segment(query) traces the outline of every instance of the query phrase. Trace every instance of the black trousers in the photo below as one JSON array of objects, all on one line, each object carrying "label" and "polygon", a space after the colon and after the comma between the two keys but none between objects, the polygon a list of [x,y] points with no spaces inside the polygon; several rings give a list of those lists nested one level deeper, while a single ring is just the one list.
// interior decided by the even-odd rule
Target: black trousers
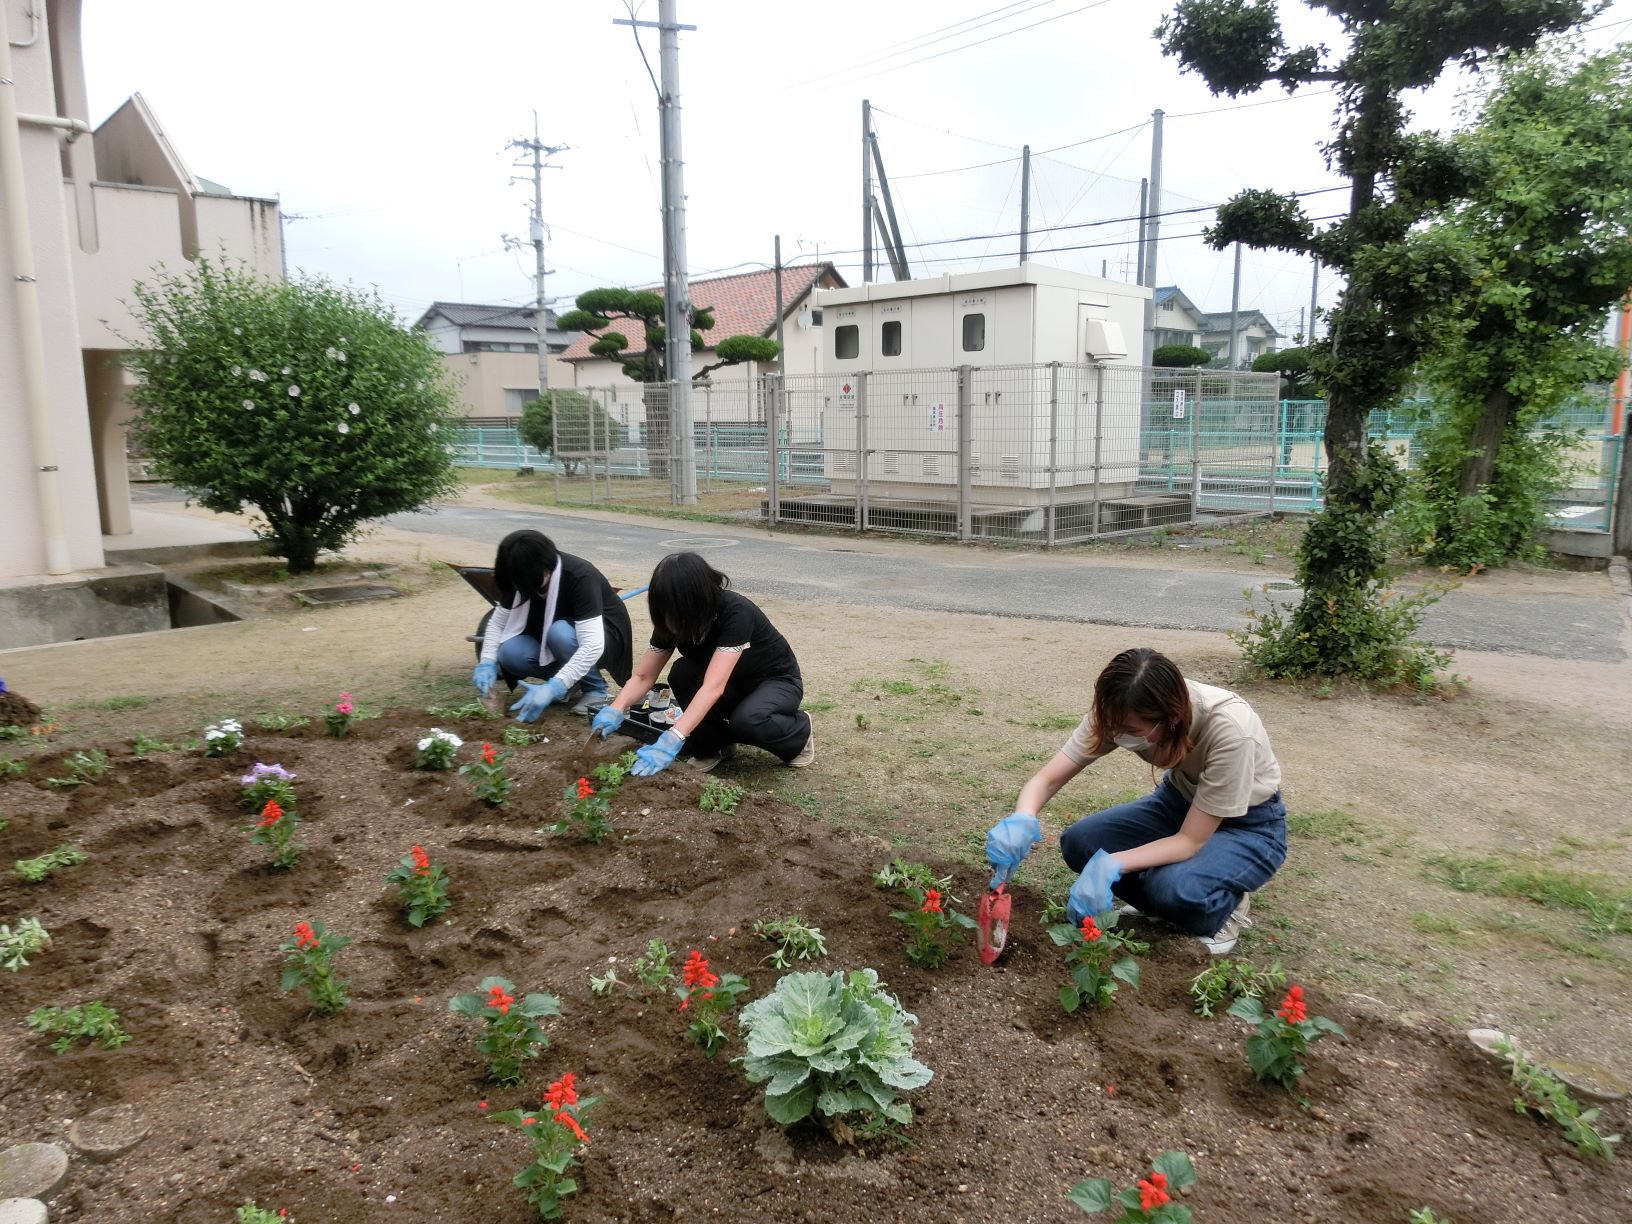
[{"label": "black trousers", "polygon": [[[763,748],[785,762],[798,755],[808,741],[811,731],[810,717],[798,710],[803,694],[802,682],[797,677],[767,679],[750,688],[731,682],[703,720],[686,739],[687,754],[701,757],[714,756],[727,744],[744,744]],[[674,696],[683,708],[689,706],[702,686],[707,664],[680,656],[669,669],[669,683]]]}]

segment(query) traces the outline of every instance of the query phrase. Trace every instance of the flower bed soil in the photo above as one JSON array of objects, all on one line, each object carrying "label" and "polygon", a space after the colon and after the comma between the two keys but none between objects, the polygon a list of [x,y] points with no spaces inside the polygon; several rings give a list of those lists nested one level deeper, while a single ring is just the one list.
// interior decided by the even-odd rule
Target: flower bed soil
[{"label": "flower bed soil", "polygon": [[[832,829],[790,807],[751,795],[732,818],[695,810],[701,778],[683,769],[626,785],[615,807],[613,840],[596,847],[535,832],[561,813],[560,790],[610,747],[580,755],[581,721],[547,720],[556,742],[515,751],[513,801],[493,812],[472,798],[465,778],[410,769],[425,716],[399,714],[357,724],[348,740],[323,739],[319,728],[252,734],[235,756],[132,758],[120,748],[101,783],[64,792],[44,788],[52,757],[0,788],[0,855],[8,862],[71,840],[93,856],[42,885],[0,882],[0,922],[37,914],[54,938],[28,969],[0,977],[0,1142],[64,1139],[70,1122],[103,1105],[135,1103],[153,1132],[136,1150],[103,1165],[76,1158],[53,1220],[224,1222],[246,1198],[285,1208],[302,1224],[410,1221],[516,1224],[532,1214],[509,1178],[525,1161],[522,1136],[484,1120],[476,1105],[534,1105],[547,1081],[571,1069],[585,1092],[603,1096],[567,1220],[1069,1221],[1083,1218],[1064,1195],[1084,1175],[1130,1185],[1165,1148],[1191,1152],[1202,1178],[1188,1200],[1201,1224],[1271,1219],[1379,1224],[1427,1204],[1461,1224],[1632,1219],[1632,1186],[1623,1167],[1579,1158],[1556,1129],[1515,1113],[1504,1069],[1434,1022],[1404,1023],[1373,1004],[1314,996],[1312,1010],[1345,1023],[1353,1040],[1322,1043],[1305,1082],[1311,1108],[1250,1078],[1238,1021],[1194,1017],[1185,986],[1206,960],[1195,943],[1155,931],[1141,991],[1122,991],[1109,1012],[1065,1016],[1057,1001],[1062,959],[1036,921],[1040,897],[1020,886],[1012,948],[996,968],[982,968],[969,944],[937,974],[913,969],[872,872],[898,850]],[[757,996],[775,981],[752,921],[796,912],[823,929],[830,954],[814,968],[874,967],[920,1021],[917,1052],[936,1076],[913,1100],[912,1144],[841,1149],[816,1128],[773,1125],[737,1068],[686,1045],[673,997],[592,997],[586,979],[615,956],[622,972],[653,936],[749,977]],[[472,1025],[447,1011],[447,999],[491,973],[560,997],[563,1012],[522,1090],[487,1088]],[[273,872],[243,831],[236,776],[258,759],[296,770],[306,856],[292,872]],[[356,941],[338,957],[354,1002],[329,1020],[278,990],[278,946],[299,919],[319,919]],[[55,1055],[20,1023],[33,1007],[98,999],[118,1008],[133,1039],[124,1049]],[[381,880],[414,842],[448,865],[455,902],[446,922],[412,931]],[[984,881],[960,867],[953,891],[971,913]],[[1624,1130],[1626,1106],[1612,1105],[1603,1120]]]}]

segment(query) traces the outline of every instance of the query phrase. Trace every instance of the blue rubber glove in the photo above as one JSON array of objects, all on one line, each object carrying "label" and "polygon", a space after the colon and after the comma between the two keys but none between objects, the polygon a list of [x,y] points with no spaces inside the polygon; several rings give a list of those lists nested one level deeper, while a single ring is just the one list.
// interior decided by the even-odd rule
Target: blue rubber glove
[{"label": "blue rubber glove", "polygon": [[1073,925],[1080,925],[1084,917],[1095,916],[1112,908],[1114,901],[1110,886],[1122,878],[1122,868],[1113,856],[1101,848],[1090,859],[1069,891],[1067,906],[1067,919]]},{"label": "blue rubber glove", "polygon": [[591,722],[591,732],[599,732],[603,741],[619,729],[625,719],[625,713],[610,704],[601,708],[594,716]]},{"label": "blue rubber glove", "polygon": [[988,832],[985,854],[995,870],[989,887],[994,889],[1006,882],[1035,845],[1042,840],[1040,822],[1035,815],[1017,811],[1002,820]]},{"label": "blue rubber glove", "polygon": [[474,670],[472,679],[477,690],[483,698],[489,697],[497,680],[497,668],[495,663],[483,661],[477,664]]},{"label": "blue rubber glove", "polygon": [[567,695],[567,686],[558,678],[551,678],[540,684],[523,683],[521,696],[510,708],[516,715],[518,722],[525,723],[536,721],[550,704],[564,700]]},{"label": "blue rubber glove", "polygon": [[684,738],[673,731],[665,731],[656,743],[637,749],[635,762],[630,771],[633,776],[642,777],[652,776],[664,770],[673,763],[684,744]]}]

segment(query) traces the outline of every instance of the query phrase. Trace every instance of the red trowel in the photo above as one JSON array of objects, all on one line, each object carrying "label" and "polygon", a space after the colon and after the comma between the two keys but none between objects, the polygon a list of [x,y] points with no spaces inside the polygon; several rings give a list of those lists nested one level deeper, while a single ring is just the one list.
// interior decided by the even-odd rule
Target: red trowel
[{"label": "red trowel", "polygon": [[978,953],[983,964],[990,965],[996,962],[1005,948],[1009,931],[1012,897],[1005,892],[1006,884],[999,884],[996,888],[986,892],[979,903],[976,919],[976,938]]}]

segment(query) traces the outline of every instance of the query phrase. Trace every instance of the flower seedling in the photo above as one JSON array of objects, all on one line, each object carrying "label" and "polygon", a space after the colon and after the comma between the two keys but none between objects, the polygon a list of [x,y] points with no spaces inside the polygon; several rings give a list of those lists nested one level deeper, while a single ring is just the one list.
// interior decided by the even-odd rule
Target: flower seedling
[{"label": "flower seedling", "polygon": [[666,989],[676,976],[670,966],[672,953],[666,942],[660,939],[651,939],[648,943],[646,952],[634,961],[634,972],[641,985],[648,991]]},{"label": "flower seedling", "polygon": [[28,763],[24,758],[0,757],[0,779],[8,777],[19,777],[24,775],[28,768]]},{"label": "flower seedling", "polygon": [[345,989],[346,983],[335,975],[333,959],[337,952],[350,944],[350,938],[328,932],[322,922],[308,923],[303,921],[295,924],[293,936],[279,947],[285,958],[280,988],[286,993],[302,987],[306,991],[316,1009],[322,1014],[331,1015],[343,1009],[348,1001]]},{"label": "flower seedling", "polygon": [[432,717],[451,720],[488,718],[494,715],[480,700],[472,700],[464,703],[432,705],[426,708],[426,714]]},{"label": "flower seedling", "polygon": [[1049,936],[1056,945],[1067,948],[1067,962],[1070,982],[1061,988],[1059,995],[1061,1005],[1067,1013],[1073,1013],[1085,1004],[1098,1007],[1109,1006],[1121,982],[1136,990],[1140,983],[1139,965],[1135,957],[1148,951],[1148,944],[1117,933],[1115,911],[1104,916],[1106,926],[1102,928],[1092,916],[1086,917],[1078,927],[1063,923],[1049,929]]},{"label": "flower seedling", "polygon": [[1115,1191],[1109,1179],[1092,1178],[1081,1181],[1069,1191],[1068,1198],[1085,1213],[1093,1214],[1119,1209],[1111,1224],[1190,1224],[1193,1218],[1190,1209],[1173,1201],[1173,1194],[1195,1184],[1197,1177],[1192,1160],[1183,1152],[1167,1151],[1154,1161],[1150,1173],[1134,1186]]},{"label": "flower seedling", "polygon": [[908,894],[915,892],[921,895],[932,889],[939,889],[944,895],[948,895],[952,876],[936,877],[931,869],[923,863],[907,862],[898,858],[874,874],[875,884],[880,888]]},{"label": "flower seedling", "polygon": [[296,775],[279,764],[268,764],[256,762],[248,773],[240,777],[241,792],[240,805],[249,811],[263,811],[268,801],[274,801],[286,809],[293,809],[296,801],[293,785]]},{"label": "flower seedling", "polygon": [[1338,1024],[1324,1017],[1309,1017],[1302,986],[1291,985],[1280,1007],[1272,1014],[1267,1012],[1261,999],[1251,996],[1240,998],[1228,1008],[1228,1013],[1255,1026],[1256,1032],[1246,1040],[1248,1059],[1257,1081],[1269,1080],[1292,1092],[1306,1069],[1303,1060],[1310,1045],[1328,1035],[1346,1038],[1347,1034]]},{"label": "flower seedling", "polygon": [[277,869],[288,869],[298,862],[302,847],[294,841],[295,830],[299,820],[298,812],[291,808],[287,810],[276,800],[269,800],[263,805],[258,823],[248,828],[255,842],[267,846],[272,855],[271,866]]},{"label": "flower seedling", "polygon": [[608,817],[611,805],[607,796],[598,793],[587,777],[581,777],[563,789],[562,798],[570,805],[566,817],[549,826],[547,831],[559,836],[575,830],[587,841],[598,845],[613,831]]},{"label": "flower seedling", "polygon": [[547,737],[521,726],[512,725],[505,727],[501,734],[501,740],[507,747],[526,747],[536,742],[547,742]]},{"label": "flower seedling", "polygon": [[702,1049],[707,1058],[712,1059],[728,1041],[719,1023],[735,1006],[737,996],[749,990],[749,983],[739,975],[728,973],[722,977],[714,973],[700,951],[693,949],[683,967],[681,987],[675,992],[680,1001],[679,1010],[691,1014],[692,1020],[686,1031],[687,1036]]},{"label": "flower seedling", "polygon": [[422,846],[415,844],[386,878],[386,883],[397,885],[400,898],[410,925],[418,929],[450,908],[445,867],[428,857]]},{"label": "flower seedling", "polygon": [[786,917],[755,921],[753,931],[776,946],[768,958],[770,964],[775,968],[783,970],[790,968],[793,961],[815,959],[826,955],[825,939],[819,928],[807,925],[799,914]]},{"label": "flower seedling", "polygon": [[891,912],[891,917],[907,925],[912,932],[907,949],[907,958],[922,968],[932,970],[945,963],[950,955],[950,944],[975,927],[974,920],[963,914],[944,908],[941,891],[935,887],[923,892],[913,891],[910,895],[916,904],[914,909]]},{"label": "flower seedling", "polygon": [[1525,1055],[1510,1038],[1503,1037],[1494,1045],[1494,1052],[1511,1062],[1513,1082],[1520,1092],[1514,1101],[1515,1111],[1521,1115],[1531,1111],[1554,1122],[1564,1130],[1565,1136],[1582,1154],[1599,1156],[1606,1160],[1613,1160],[1613,1145],[1619,1142],[1620,1135],[1603,1135],[1595,1128],[1600,1109],[1581,1110],[1563,1082],[1546,1067]]},{"label": "flower seedling", "polygon": [[577,1192],[578,1184],[567,1173],[578,1161],[579,1152],[589,1140],[582,1124],[600,1097],[578,1098],[573,1073],[567,1073],[548,1087],[543,1099],[543,1108],[536,1112],[514,1109],[491,1115],[491,1121],[519,1127],[531,1145],[533,1158],[529,1165],[514,1177],[512,1184],[527,1191],[528,1200],[537,1210],[541,1219],[558,1219],[562,1213],[562,1200]]},{"label": "flower seedling", "polygon": [[606,973],[600,975],[590,974],[588,980],[589,986],[593,995],[597,997],[603,997],[609,994],[618,987],[624,984],[618,976],[615,968],[609,968]]},{"label": "flower seedling", "polygon": [[1039,918],[1040,924],[1046,928],[1068,922],[1068,912],[1066,904],[1062,901],[1051,897],[1044,897]]},{"label": "flower seedling", "polygon": [[706,812],[715,812],[728,816],[734,815],[746,792],[744,788],[711,775],[705,780],[698,801],[699,810]]},{"label": "flower seedling", "polygon": [[50,1047],[57,1054],[67,1053],[77,1041],[99,1042],[104,1049],[117,1049],[132,1040],[120,1027],[118,1012],[98,1000],[64,1009],[50,1006],[37,1009],[26,1018],[27,1027],[43,1034],[57,1034]]},{"label": "flower seedling", "polygon": [[0,924],[0,968],[15,973],[29,964],[28,957],[39,954],[50,941],[50,935],[36,918],[23,918],[14,931],[8,924]]},{"label": "flower seedling", "polygon": [[70,844],[63,844],[36,858],[15,861],[13,869],[15,875],[29,883],[42,883],[59,869],[86,862],[89,855]]},{"label": "flower seedling", "polygon": [[1218,959],[1192,980],[1189,991],[1195,1001],[1195,1011],[1204,1018],[1213,1016],[1216,1009],[1243,997],[1264,997],[1286,986],[1286,975],[1278,962],[1265,969],[1259,969],[1247,960]]},{"label": "flower seedling", "polygon": [[286,1208],[281,1208],[276,1212],[261,1208],[251,1200],[236,1209],[235,1224],[294,1224],[294,1218],[289,1215]]},{"label": "flower seedling", "polygon": [[630,774],[636,759],[636,754],[631,750],[616,759],[597,766],[591,770],[591,777],[600,783],[600,790],[609,798],[619,788]]},{"label": "flower seedling", "polygon": [[293,729],[309,725],[311,720],[308,716],[291,712],[273,711],[260,713],[255,721],[260,728],[273,731]]},{"label": "flower seedling", "polygon": [[325,730],[330,737],[340,738],[347,735],[353,718],[355,709],[350,692],[341,692],[337,701],[333,707],[325,716]]},{"label": "flower seedling", "polygon": [[95,748],[74,752],[65,761],[69,772],[64,776],[47,778],[47,786],[53,788],[70,788],[97,782],[106,771],[109,759],[104,751]]},{"label": "flower seedling", "polygon": [[896,1094],[926,1085],[934,1073],[912,1057],[914,1016],[884,989],[871,968],[849,972],[784,974],[770,993],[746,1005],[739,1016],[747,1048],[742,1064],[750,1082],[767,1084],[764,1105],[768,1116],[787,1127],[815,1114],[842,1143],[891,1133],[911,1122],[912,1108]]},{"label": "flower seedling", "polygon": [[560,1016],[558,999],[546,993],[529,993],[519,1000],[514,995],[515,985],[507,979],[495,976],[483,979],[476,991],[455,995],[448,1005],[454,1013],[484,1021],[484,1031],[477,1048],[487,1057],[489,1078],[499,1085],[515,1085],[521,1082],[524,1062],[533,1058],[548,1044],[548,1037],[539,1022],[542,1018]]},{"label": "flower seedling", "polygon": [[217,757],[229,755],[237,750],[243,743],[242,724],[236,719],[225,719],[205,727],[203,734],[203,751],[206,756]]},{"label": "flower seedling", "polygon": [[1411,1211],[1408,1217],[1407,1224],[1453,1224],[1449,1218],[1437,1215],[1431,1207],[1425,1207]]},{"label": "flower seedling", "polygon": [[506,773],[505,765],[510,753],[497,753],[491,743],[483,743],[480,761],[461,766],[459,772],[472,777],[477,796],[492,806],[500,806],[506,801],[511,785]]},{"label": "flower seedling", "polygon": [[455,734],[433,727],[428,735],[418,741],[415,768],[428,771],[444,771],[451,768],[458,750],[463,744],[462,739]]}]

